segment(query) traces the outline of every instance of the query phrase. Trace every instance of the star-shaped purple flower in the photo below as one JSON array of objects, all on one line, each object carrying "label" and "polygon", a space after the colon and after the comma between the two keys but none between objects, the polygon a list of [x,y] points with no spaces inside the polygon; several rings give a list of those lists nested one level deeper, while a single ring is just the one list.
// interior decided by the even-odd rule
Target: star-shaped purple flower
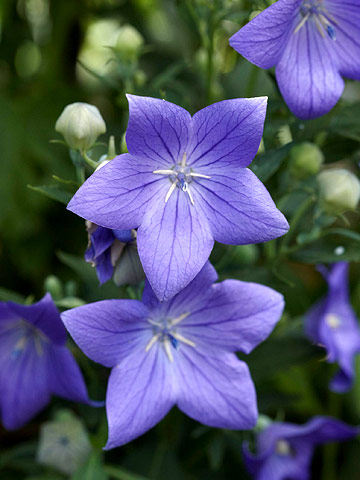
[{"label": "star-shaped purple flower", "polygon": [[266,109],[266,98],[242,99],[227,100],[210,106],[196,113],[192,118],[186,110],[164,100],[128,95],[130,107],[130,117],[126,138],[129,154],[120,155],[92,175],[73,197],[68,207],[73,212],[99,225],[113,229],[136,229],[139,254],[146,275],[155,293],[161,301],[170,299],[188,284],[201,270],[208,258],[215,240],[228,244],[243,244],[263,242],[283,235],[289,228],[286,219],[276,208],[269,194],[263,185],[247,167],[257,152],[262,135]]},{"label": "star-shaped purple flower", "polygon": [[106,405],[109,427],[108,449],[121,445],[139,436],[157,424],[175,404],[190,417],[210,426],[231,429],[249,429],[255,426],[257,413],[255,389],[247,366],[232,352],[241,351],[248,353],[269,335],[281,315],[284,304],[282,295],[265,286],[230,279],[216,285],[217,273],[208,262],[199,274],[184,290],[167,302],[160,303],[146,281],[142,302],[134,300],[107,300],[83,306],[64,312],[62,318],[66,327],[79,347],[93,360],[112,368],[107,391]]},{"label": "star-shaped purple flower", "polygon": [[360,80],[360,4],[358,0],[278,0],[237,32],[230,40],[230,45],[248,60],[261,68],[267,69],[276,66],[276,76],[280,90],[291,111],[301,119],[309,119],[321,116],[331,110],[340,98],[344,88],[343,76],[350,79]]},{"label": "star-shaped purple flower", "polygon": [[328,294],[322,299],[310,310],[306,316],[306,331],[308,336],[317,343],[325,347],[327,351],[327,361],[332,362],[337,362],[340,368],[330,384],[330,388],[334,391],[341,393],[348,391],[351,387],[353,383],[355,375],[354,366],[355,355],[360,352],[360,328],[354,311],[350,303],[348,287],[348,270],[349,266],[347,262],[340,262],[333,265],[329,271],[324,267],[318,267],[328,284]]},{"label": "star-shaped purple flower", "polygon": [[255,480],[310,480],[310,464],[314,450],[317,445],[333,441],[340,441],[352,439],[360,432],[359,428],[350,426],[334,418],[317,416],[304,425],[298,425],[290,423],[274,422],[257,435],[257,454],[255,455],[250,452],[246,443],[243,450],[246,467]]},{"label": "star-shaped purple flower", "polygon": [[136,238],[136,234],[135,230],[113,230],[96,225],[90,222],[86,222],[89,240],[87,249],[85,253],[85,260],[95,266],[97,275],[100,283],[101,284],[109,280],[114,276],[114,280],[117,285],[129,284],[131,285],[136,284],[144,279],[144,275],[137,251]]},{"label": "star-shaped purple flower", "polygon": [[70,352],[65,346],[66,338],[66,331],[61,321],[59,313],[50,295],[46,294],[39,302],[29,306],[22,305],[11,302],[0,302],[0,406],[2,422],[5,428],[12,430],[22,426],[47,405],[52,394],[77,402],[89,403],[86,387],[80,370]]}]

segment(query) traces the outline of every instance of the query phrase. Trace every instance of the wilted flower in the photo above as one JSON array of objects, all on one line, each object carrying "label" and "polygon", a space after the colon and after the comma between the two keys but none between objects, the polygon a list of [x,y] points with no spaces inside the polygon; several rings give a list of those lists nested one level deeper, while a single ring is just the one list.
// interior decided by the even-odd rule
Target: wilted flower
[{"label": "wilted flower", "polygon": [[192,117],[186,110],[164,100],[128,95],[130,106],[130,118],[126,137],[129,154],[120,155],[91,176],[74,196],[68,207],[73,212],[101,226],[113,229],[137,229],[137,239],[140,259],[149,282],[160,300],[168,300],[188,284],[204,266],[213,247],[214,241],[231,244],[246,244],[266,241],[282,235],[289,229],[286,219],[277,209],[265,187],[247,167],[258,150],[262,134],[266,108],[266,98],[242,99],[227,100],[210,106],[200,111]]},{"label": "wilted flower", "polygon": [[260,67],[266,69],[276,66],[276,76],[280,90],[291,111],[300,118],[307,119],[318,117],[330,111],[340,98],[344,87],[342,76],[360,81],[360,31],[358,27],[360,20],[360,3],[356,0],[344,2],[337,0],[278,0],[231,37],[230,45],[248,60]]},{"label": "wilted flower", "polygon": [[132,285],[137,284],[145,278],[138,254],[136,243],[136,230],[113,230],[98,226],[90,222],[86,222],[89,240],[88,247],[85,253],[85,260],[95,266],[97,275],[101,285],[112,277],[115,270],[115,284],[121,285],[126,283]]},{"label": "wilted flower", "polygon": [[334,169],[325,170],[319,174],[317,180],[318,180],[320,201],[322,206],[327,213],[336,215],[347,210],[355,209],[359,203],[360,195],[360,180],[352,173],[345,169],[334,168]]},{"label": "wilted flower", "polygon": [[322,273],[328,284],[328,294],[322,299],[310,310],[306,316],[306,333],[316,342],[327,349],[327,362],[338,362],[340,369],[330,384],[331,389],[340,393],[345,392],[351,388],[355,376],[354,367],[354,358],[356,354],[360,352],[360,328],[354,311],[350,303],[348,287],[348,270],[349,266],[347,262],[340,262],[333,265],[329,271],[324,267],[318,267],[319,271]]},{"label": "wilted flower", "polygon": [[311,459],[316,446],[327,442],[348,440],[353,438],[359,433],[359,429],[348,425],[334,418],[317,416],[304,425],[298,425],[290,423],[274,422],[257,435],[257,455],[252,454],[249,450],[247,444],[244,444],[244,457],[246,467],[255,480],[309,480]]},{"label": "wilted flower", "polygon": [[168,302],[160,303],[146,282],[142,302],[135,300],[106,300],[63,312],[62,317],[65,325],[78,345],[92,360],[112,368],[107,391],[106,405],[109,427],[108,449],[121,445],[139,436],[157,424],[174,405],[192,418],[210,426],[232,429],[249,429],[255,426],[257,415],[255,390],[246,364],[238,359],[233,352],[240,350],[248,353],[269,335],[281,315],[284,304],[282,295],[265,286],[233,280],[227,280],[219,284],[212,284],[218,278],[215,270],[208,262],[197,277],[182,291]]},{"label": "wilted flower", "polygon": [[40,431],[40,438],[37,453],[37,461],[42,464],[55,468],[68,475],[73,474],[88,458],[92,450],[88,435],[81,421],[74,415],[66,412],[65,418],[42,424]]},{"label": "wilted flower", "polygon": [[320,148],[316,145],[312,143],[308,142],[303,142],[303,143],[296,145],[291,149],[290,154],[290,171],[295,178],[301,179],[305,179],[310,176],[318,173],[324,161],[324,156]]},{"label": "wilted flower", "polygon": [[63,135],[68,146],[74,150],[86,151],[91,148],[99,136],[100,135],[106,132],[106,125],[97,107],[86,103],[76,102],[65,107],[62,113],[58,119],[55,126],[55,130]]},{"label": "wilted flower", "polygon": [[47,405],[52,394],[77,402],[89,403],[86,387],[80,370],[70,352],[65,346],[66,338],[66,332],[50,294],[46,294],[39,302],[29,306],[20,305],[12,302],[0,302],[0,406],[2,422],[4,427],[11,430],[22,426]]}]

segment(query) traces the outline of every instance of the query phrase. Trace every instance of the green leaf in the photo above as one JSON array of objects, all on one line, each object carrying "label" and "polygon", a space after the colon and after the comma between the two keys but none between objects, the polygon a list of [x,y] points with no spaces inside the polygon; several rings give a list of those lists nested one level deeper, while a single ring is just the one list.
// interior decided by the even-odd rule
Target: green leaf
[{"label": "green leaf", "polygon": [[66,265],[79,275],[79,277],[83,279],[87,284],[96,284],[98,283],[95,270],[89,263],[85,262],[84,258],[71,254],[66,253],[58,250],[57,254],[58,258]]},{"label": "green leaf", "polygon": [[73,195],[74,194],[61,188],[57,185],[37,186],[28,185],[28,188],[44,195],[50,198],[66,205],[68,204],[71,199]]},{"label": "green leaf", "polygon": [[71,185],[75,185],[78,189],[80,185],[75,181],[73,180],[67,180],[62,178],[55,175],[52,175],[52,178],[56,181],[62,184]]},{"label": "green leaf", "polygon": [[266,182],[280,167],[287,157],[289,152],[293,145],[293,143],[289,143],[278,149],[269,151],[259,155],[255,158],[250,166],[251,169],[262,182]]},{"label": "green leaf", "polygon": [[109,478],[106,472],[105,472],[99,452],[94,452],[89,458],[87,462],[82,466],[72,475],[71,480],[106,480]]},{"label": "green leaf", "polygon": [[18,293],[4,288],[0,288],[0,301],[11,301],[22,304],[25,303],[26,299],[25,297]]}]

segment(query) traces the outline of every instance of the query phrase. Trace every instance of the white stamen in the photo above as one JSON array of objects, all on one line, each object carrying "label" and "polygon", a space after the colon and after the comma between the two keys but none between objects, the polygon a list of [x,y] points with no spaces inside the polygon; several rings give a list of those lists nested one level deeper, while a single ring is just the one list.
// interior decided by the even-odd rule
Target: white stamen
[{"label": "white stamen", "polygon": [[181,342],[186,344],[192,347],[196,347],[196,344],[192,341],[184,337],[181,334],[174,332],[172,334],[173,337]]},{"label": "white stamen", "polygon": [[186,193],[187,193],[190,199],[191,204],[194,205],[194,200],[190,191],[190,188],[188,188]]},{"label": "white stamen", "polygon": [[151,348],[161,336],[161,333],[158,333],[152,337],[148,343],[145,348],[145,351],[148,352]]},{"label": "white stamen", "polygon": [[187,175],[194,177],[209,179],[211,179],[211,176],[206,175],[193,172],[191,172]]},{"label": "white stamen", "polygon": [[171,327],[176,325],[186,318],[190,315],[190,312],[187,312],[174,319],[169,322],[169,326],[171,326]]},{"label": "white stamen", "polygon": [[307,13],[303,18],[294,31],[294,34],[296,34],[305,24],[309,18],[310,17],[310,13]]},{"label": "white stamen", "polygon": [[183,171],[184,170],[186,166],[186,162],[187,156],[186,151],[183,155],[181,166]]},{"label": "white stamen", "polygon": [[172,352],[171,349],[171,344],[169,338],[166,336],[164,339],[164,348],[170,362],[172,363],[174,359],[173,358]]},{"label": "white stamen", "polygon": [[341,326],[341,321],[340,317],[334,314],[330,313],[331,314],[327,314],[325,318],[326,323],[331,327],[329,328],[335,329]]},{"label": "white stamen", "polygon": [[163,170],[157,170],[153,171],[153,174],[170,175],[174,175],[177,173],[170,169],[165,169]]},{"label": "white stamen", "polygon": [[174,181],[170,187],[166,195],[165,199],[165,203],[167,203],[171,195],[174,191],[176,187],[176,183]]},{"label": "white stamen", "polygon": [[323,28],[322,22],[320,20],[318,16],[316,16],[314,17],[316,25],[316,26],[319,32],[323,38],[325,38],[325,34]]}]

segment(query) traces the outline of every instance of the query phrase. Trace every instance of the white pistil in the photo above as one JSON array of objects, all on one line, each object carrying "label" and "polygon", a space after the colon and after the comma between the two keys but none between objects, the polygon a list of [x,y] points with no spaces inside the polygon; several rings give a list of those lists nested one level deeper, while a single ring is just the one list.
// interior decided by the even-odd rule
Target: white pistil
[{"label": "white pistil", "polygon": [[288,441],[281,439],[277,441],[276,446],[276,453],[283,456],[287,456],[291,454],[291,447]]},{"label": "white pistil", "polygon": [[170,175],[176,175],[176,171],[169,169],[160,170],[162,169],[153,171],[153,174]]}]

